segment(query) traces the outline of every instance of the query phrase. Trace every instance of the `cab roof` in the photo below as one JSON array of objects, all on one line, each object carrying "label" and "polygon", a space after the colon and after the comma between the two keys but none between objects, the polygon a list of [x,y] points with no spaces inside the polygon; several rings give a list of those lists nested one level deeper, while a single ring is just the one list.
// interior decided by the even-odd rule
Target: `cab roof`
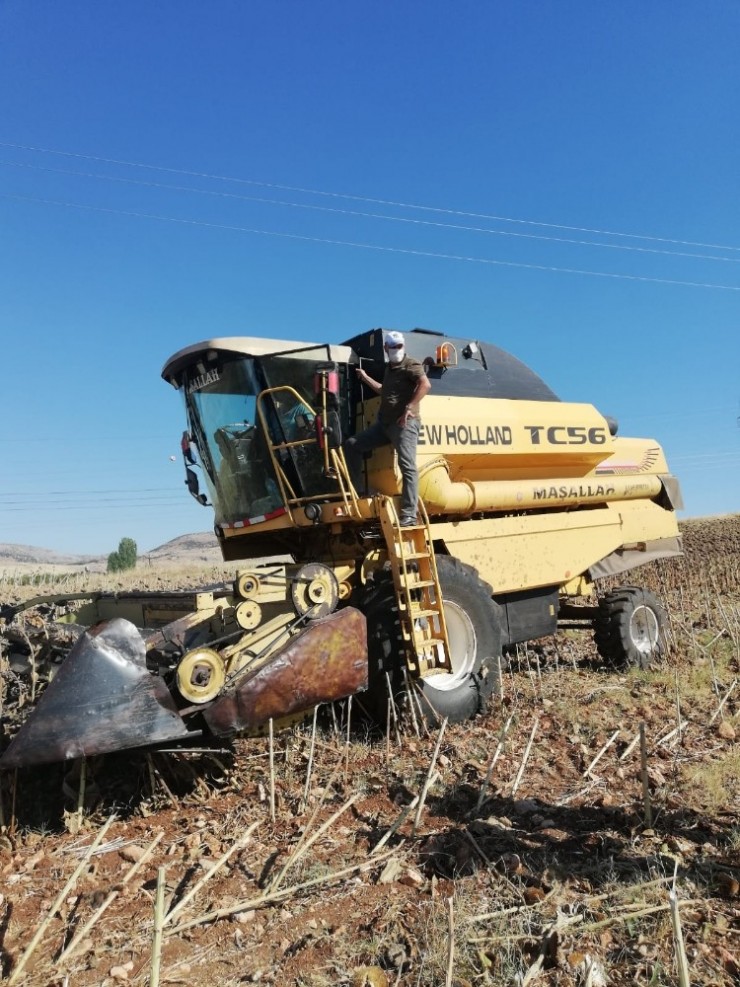
[{"label": "cab roof", "polygon": [[191,345],[178,351],[166,361],[160,375],[174,386],[178,386],[178,376],[183,368],[190,365],[199,357],[211,351],[232,353],[232,354],[256,357],[279,354],[293,354],[297,356],[310,351],[323,350],[326,359],[345,363],[350,362],[354,352],[348,345],[326,344],[312,342],[271,339],[260,337],[235,336],[214,338]]}]

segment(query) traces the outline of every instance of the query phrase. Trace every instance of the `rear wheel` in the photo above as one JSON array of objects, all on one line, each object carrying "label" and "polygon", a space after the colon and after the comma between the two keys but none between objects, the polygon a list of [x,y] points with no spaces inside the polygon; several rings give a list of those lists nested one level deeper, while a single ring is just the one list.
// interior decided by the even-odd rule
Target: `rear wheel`
[{"label": "rear wheel", "polygon": [[645,669],[649,667],[654,659],[659,658],[665,651],[666,610],[660,600],[648,590],[634,586],[625,586],[609,593],[599,601],[599,612],[594,621],[594,639],[598,651],[605,662],[614,667],[635,667]]},{"label": "rear wheel", "polygon": [[[436,558],[450,645],[451,670],[416,679],[423,714],[430,722],[446,717],[452,722],[463,722],[481,711],[489,696],[499,690],[501,641],[498,607],[491,598],[490,588],[480,578],[475,569],[449,557]],[[401,631],[393,583],[389,576],[382,576],[366,595],[363,608],[367,621],[369,665],[368,705],[378,720],[385,722],[389,681],[397,704],[403,707],[406,697],[403,670],[405,663]]]}]

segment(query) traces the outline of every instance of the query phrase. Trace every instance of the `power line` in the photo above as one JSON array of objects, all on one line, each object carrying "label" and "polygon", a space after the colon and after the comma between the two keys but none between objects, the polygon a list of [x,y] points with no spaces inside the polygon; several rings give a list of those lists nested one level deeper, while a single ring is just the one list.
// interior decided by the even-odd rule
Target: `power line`
[{"label": "power line", "polygon": [[704,472],[704,470],[712,470],[727,469],[727,463],[690,463],[682,467],[678,477],[679,480],[688,473],[697,473]]},{"label": "power line", "polygon": [[740,292],[740,286],[624,274],[502,260],[472,256],[381,245],[238,226],[138,212],[64,201],[0,193],[0,197],[8,200],[58,206],[141,219],[155,220],[190,226],[273,237],[292,240],[376,251],[445,260],[453,260],[484,265],[543,271],[553,273],[563,273],[611,279]]},{"label": "power line", "polygon": [[[116,436],[109,433],[97,434],[85,432],[84,440],[88,442],[97,441],[103,441],[107,443],[129,441],[137,444],[141,442],[141,436],[129,433],[121,436]],[[19,437],[0,436],[0,443],[15,443],[25,445],[30,442],[44,442],[58,444],[59,440],[57,436],[44,435],[40,436],[25,436]],[[171,445],[175,441],[179,446],[179,437],[173,438],[173,434],[149,434],[147,438],[151,441],[162,441]]]},{"label": "power line", "polygon": [[[90,467],[91,482],[115,485],[119,491],[127,489],[133,475],[139,475],[143,469],[150,473],[156,469],[157,477],[166,482],[170,479],[163,474],[171,467],[174,482],[178,482],[183,476],[182,466],[170,460],[161,465],[153,462],[151,457],[125,459],[97,459]],[[65,485],[71,483],[67,478],[77,478],[71,482],[79,484],[81,467],[72,465],[65,469],[54,468],[51,479],[49,467],[33,459],[14,459],[12,470],[7,470],[0,478],[0,491],[10,483],[23,483],[20,477],[32,479],[41,478],[44,483],[51,481]],[[147,479],[152,480],[151,474]],[[46,456],[45,452],[40,455]]]},{"label": "power line", "polygon": [[136,488],[129,491],[123,490],[119,488],[100,490],[46,490],[22,491],[0,492],[0,497],[14,496],[15,497],[32,497],[37,496],[42,497],[83,495],[87,496],[96,495],[115,494],[121,496],[128,492],[139,494],[148,493],[172,493],[171,487],[145,488]]},{"label": "power line", "polygon": [[107,510],[110,506],[123,505],[130,505],[138,507],[153,507],[168,506],[184,502],[184,497],[180,497],[180,491],[170,491],[169,494],[159,497],[129,497],[123,496],[107,498],[101,498],[85,500],[80,498],[63,500],[56,498],[54,504],[42,501],[29,502],[27,499],[7,500],[0,505],[4,511],[22,511],[37,512],[42,508],[46,512],[74,509],[86,508]]},{"label": "power line", "polygon": [[544,234],[524,233],[480,227],[355,210],[255,196],[147,181],[108,175],[51,168],[25,163],[0,160],[0,165],[22,168],[75,177],[80,177],[161,190],[194,193],[200,195],[328,213],[356,218],[373,219],[464,232],[470,232],[546,242],[635,252],[674,257],[740,264],[740,257],[725,257],[664,249],[552,236]]},{"label": "power line", "polygon": [[[121,507],[145,510],[150,510],[154,508],[183,506],[184,501],[179,498],[167,501],[160,501],[155,504],[143,501],[127,500],[109,501],[106,506],[94,503],[86,504],[85,503],[44,506],[43,513],[48,515],[53,513],[84,510],[88,513],[99,512],[109,512],[117,507]],[[37,504],[21,507],[3,507],[5,513],[29,513],[38,514],[41,506]]]},{"label": "power line", "polygon": [[670,457],[671,463],[685,463],[705,460],[705,461],[721,463],[725,462],[731,465],[736,462],[740,465],[740,452],[717,452],[715,453],[680,455]]},{"label": "power line", "polygon": [[643,421],[647,419],[669,419],[673,421],[711,417],[720,414],[729,416],[733,413],[729,405],[710,407],[703,407],[691,412],[677,413],[670,411],[662,411],[654,412],[651,408],[635,409],[634,404],[630,400],[630,411],[619,414],[620,426],[623,421]]},{"label": "power line", "polygon": [[121,166],[144,169],[226,182],[307,194],[437,213],[541,227],[545,228],[666,243],[679,245],[740,252],[740,247],[642,234],[630,233],[571,225],[560,224],[419,204],[341,192],[329,191],[227,176],[212,173],[168,167],[81,153],[0,141],[1,147],[76,158]]}]

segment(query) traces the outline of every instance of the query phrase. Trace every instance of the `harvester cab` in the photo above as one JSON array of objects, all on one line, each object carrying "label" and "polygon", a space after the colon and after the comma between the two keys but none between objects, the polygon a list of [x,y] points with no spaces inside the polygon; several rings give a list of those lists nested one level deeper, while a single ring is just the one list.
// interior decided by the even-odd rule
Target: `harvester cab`
[{"label": "harvester cab", "polygon": [[348,347],[327,346],[315,347],[259,340],[216,340],[174,356],[165,369],[166,378],[183,392],[188,426],[183,443],[188,488],[200,500],[202,489],[194,470],[198,469],[214,509],[217,532],[224,541],[229,533],[286,514],[311,501],[331,499],[339,492],[332,452],[341,449],[341,439],[352,427],[349,371],[351,352]]},{"label": "harvester cab", "polygon": [[[485,342],[418,330],[406,333],[406,352],[424,365],[432,387],[422,406],[417,461],[419,476],[418,524],[399,526],[400,478],[391,446],[379,448],[366,461],[362,478],[348,471],[343,440],[375,421],[380,398],[363,391],[354,368],[361,366],[377,381],[384,373],[384,331],[377,328],[338,345],[239,337],[212,339],[181,350],[168,360],[161,374],[184,397],[186,422],[182,443],[187,489],[212,512],[223,559],[236,564],[233,586],[188,593],[96,594],[68,618],[92,627],[74,646],[33,712],[0,758],[0,767],[14,767],[132,747],[193,746],[294,721],[318,704],[354,696],[375,717],[384,717],[389,701],[425,717],[462,721],[478,713],[499,686],[501,661],[511,645],[553,634],[560,623],[592,630],[597,650],[609,665],[645,667],[664,647],[664,610],[658,598],[632,583],[603,590],[601,580],[682,552],[676,515],[681,493],[657,441],[619,437],[616,426],[591,404],[561,402],[539,376],[512,355]],[[80,675],[86,678],[85,691],[74,688]]]}]

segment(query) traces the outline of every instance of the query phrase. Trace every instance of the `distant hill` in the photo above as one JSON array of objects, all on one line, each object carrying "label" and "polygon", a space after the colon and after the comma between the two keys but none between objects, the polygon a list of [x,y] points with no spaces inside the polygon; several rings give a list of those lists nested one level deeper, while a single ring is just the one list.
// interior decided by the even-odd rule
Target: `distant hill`
[{"label": "distant hill", "polygon": [[101,557],[58,553],[51,550],[34,546],[0,543],[0,564],[40,564],[63,565],[82,565],[99,561]]},{"label": "distant hill", "polygon": [[215,535],[211,532],[201,532],[182,535],[148,552],[139,552],[140,558],[154,561],[191,562],[222,563],[222,558],[220,548]]},{"label": "distant hill", "polygon": [[[0,543],[0,569],[24,568],[41,566],[53,568],[87,568],[93,571],[107,568],[107,555],[95,556],[58,553],[48,549],[34,546]],[[215,534],[208,532],[182,535],[149,551],[139,551],[139,560],[170,565],[196,563],[219,564],[223,561]]]}]

